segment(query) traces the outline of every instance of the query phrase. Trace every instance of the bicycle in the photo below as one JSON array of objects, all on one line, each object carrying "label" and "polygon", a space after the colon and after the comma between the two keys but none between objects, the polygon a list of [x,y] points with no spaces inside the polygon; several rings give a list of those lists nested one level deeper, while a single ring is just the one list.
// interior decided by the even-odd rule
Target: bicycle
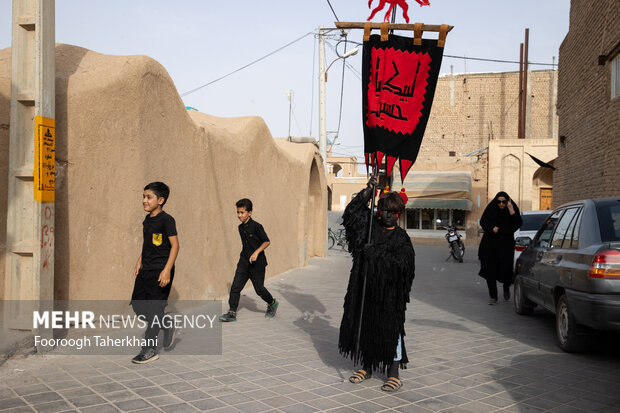
[{"label": "bicycle", "polygon": [[331,249],[336,245],[342,248],[342,250],[347,251],[348,249],[348,244],[346,238],[346,234],[344,229],[340,229],[338,233],[334,232],[330,227],[328,230],[328,248]]}]

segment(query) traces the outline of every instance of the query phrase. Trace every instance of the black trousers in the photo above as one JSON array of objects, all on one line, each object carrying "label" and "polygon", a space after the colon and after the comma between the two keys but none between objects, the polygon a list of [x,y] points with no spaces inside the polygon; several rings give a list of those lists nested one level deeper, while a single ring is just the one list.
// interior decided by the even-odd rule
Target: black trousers
[{"label": "black trousers", "polygon": [[250,264],[245,262],[243,258],[239,260],[231,288],[229,298],[229,309],[236,312],[238,307],[241,292],[249,279],[251,281],[255,291],[267,304],[271,304],[273,301],[273,297],[264,286],[265,272],[265,266],[260,263]]},{"label": "black trousers", "polygon": [[[158,280],[161,270],[140,270],[135,280],[131,303],[136,315],[144,317],[147,323],[147,327],[145,334],[146,344],[143,349],[151,348],[156,349],[157,345],[157,339],[163,318],[175,271],[173,266],[170,277],[170,283],[164,287],[160,287]],[[158,322],[154,323],[155,318]]]},{"label": "black trousers", "polygon": [[[489,289],[489,295],[491,299],[498,299],[497,281],[488,277],[486,281],[487,281],[488,291]],[[510,291],[510,284],[506,283],[503,283],[503,292]]]}]

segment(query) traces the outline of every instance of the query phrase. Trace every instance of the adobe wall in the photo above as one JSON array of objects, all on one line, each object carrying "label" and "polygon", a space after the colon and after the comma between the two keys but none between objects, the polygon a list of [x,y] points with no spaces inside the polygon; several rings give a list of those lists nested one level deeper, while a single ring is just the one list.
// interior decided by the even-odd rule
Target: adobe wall
[{"label": "adobe wall", "polygon": [[[594,2],[581,1],[571,1],[569,31],[560,48],[559,61],[558,103],[560,143],[558,149],[557,171],[554,176],[554,206],[577,199],[614,196],[620,196],[620,182],[617,171],[620,163],[620,146],[618,142],[620,131],[620,97],[611,100],[611,60],[620,50],[620,3],[616,0],[602,0]],[[607,61],[599,64],[600,55],[608,56]]]},{"label": "adobe wall", "polygon": [[[267,249],[268,277],[305,264],[309,256],[323,255],[326,223],[326,195],[322,161],[314,145],[300,144],[293,149],[276,143],[262,119],[255,117],[224,119],[186,110],[170,77],[161,65],[146,56],[108,56],[70,45],[56,45],[56,158],[56,200],[55,295],[56,299],[129,299],[133,284],[132,270],[141,249],[143,211],[141,201],[143,187],[148,182],[162,180],[171,187],[171,196],[164,209],[176,218],[180,248],[171,298],[192,299],[211,299],[227,295],[241,247],[237,227],[235,201],[244,196],[254,201],[253,218],[262,223],[271,239],[271,246]],[[0,143],[7,148],[10,74],[10,49],[0,50]],[[4,279],[6,201],[6,162],[0,163],[0,280]]]}]

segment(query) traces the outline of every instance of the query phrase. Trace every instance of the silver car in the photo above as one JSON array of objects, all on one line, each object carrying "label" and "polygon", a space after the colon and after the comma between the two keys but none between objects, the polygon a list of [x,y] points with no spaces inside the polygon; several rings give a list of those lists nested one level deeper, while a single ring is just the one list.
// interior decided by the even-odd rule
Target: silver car
[{"label": "silver car", "polygon": [[529,211],[521,212],[522,224],[520,228],[514,233],[515,243],[515,247],[513,265],[513,270],[516,270],[516,262],[521,253],[530,243],[545,220],[552,212],[547,210],[543,211],[540,211]]}]

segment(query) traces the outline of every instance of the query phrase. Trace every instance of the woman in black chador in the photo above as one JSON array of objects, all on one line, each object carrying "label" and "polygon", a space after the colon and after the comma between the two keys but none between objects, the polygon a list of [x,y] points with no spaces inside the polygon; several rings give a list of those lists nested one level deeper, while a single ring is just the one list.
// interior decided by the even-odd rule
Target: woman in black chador
[{"label": "woman in black chador", "polygon": [[[378,202],[378,218],[373,218],[371,247],[366,246],[369,220],[368,202],[372,194],[371,187],[367,187],[350,202],[343,215],[343,222],[353,260],[344,306],[344,312],[340,328],[339,349],[341,354],[352,359],[363,367],[350,377],[351,383],[360,383],[370,377],[374,369],[387,374],[388,378],[382,387],[383,391],[395,391],[402,386],[398,373],[399,367],[405,368],[408,360],[404,344],[404,327],[406,307],[415,273],[415,253],[410,239],[406,232],[397,225],[398,216],[404,211],[405,203],[400,194],[392,192],[382,194]],[[361,338],[356,352],[356,346],[362,299],[364,262],[367,267],[366,285],[361,327]],[[369,186],[374,184],[376,178],[371,178]]]},{"label": "woman in black chador", "polygon": [[479,275],[486,279],[490,297],[489,305],[496,305],[498,296],[496,281],[503,283],[504,300],[510,300],[510,285],[512,284],[513,274],[514,246],[515,248],[514,232],[521,227],[522,221],[518,206],[510,198],[507,193],[502,191],[497,193],[495,197],[487,206],[479,222],[485,232],[479,246],[478,254],[481,264]]}]

